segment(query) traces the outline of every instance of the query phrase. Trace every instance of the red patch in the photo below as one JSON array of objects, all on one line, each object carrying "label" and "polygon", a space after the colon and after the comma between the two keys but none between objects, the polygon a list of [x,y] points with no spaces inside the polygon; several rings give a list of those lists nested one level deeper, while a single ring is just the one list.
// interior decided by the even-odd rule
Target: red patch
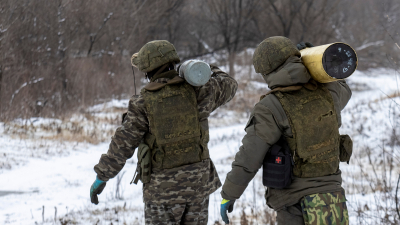
[{"label": "red patch", "polygon": [[280,157],[276,157],[275,163],[280,164],[282,163],[282,158]]}]

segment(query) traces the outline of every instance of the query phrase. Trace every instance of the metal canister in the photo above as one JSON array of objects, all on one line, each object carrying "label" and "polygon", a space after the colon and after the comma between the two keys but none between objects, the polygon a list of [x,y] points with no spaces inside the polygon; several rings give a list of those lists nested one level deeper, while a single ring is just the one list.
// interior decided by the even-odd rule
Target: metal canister
[{"label": "metal canister", "polygon": [[201,86],[205,84],[209,81],[210,78],[212,73],[209,64],[200,60],[188,60],[183,63],[180,67],[179,71],[179,75],[185,79],[190,85],[195,86]]},{"label": "metal canister", "polygon": [[303,64],[305,65],[313,78],[315,80],[321,83],[327,83],[332,82],[338,80],[344,79],[352,75],[357,68],[358,60],[355,50],[347,44],[338,42],[325,45],[308,48],[304,49],[300,51]]}]

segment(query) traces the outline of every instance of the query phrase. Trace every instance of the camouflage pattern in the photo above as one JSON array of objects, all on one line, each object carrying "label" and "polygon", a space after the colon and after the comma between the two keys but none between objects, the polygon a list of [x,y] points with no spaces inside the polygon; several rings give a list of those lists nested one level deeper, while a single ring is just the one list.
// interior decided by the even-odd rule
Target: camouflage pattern
[{"label": "camouflage pattern", "polygon": [[138,53],[134,53],[131,57],[131,62],[132,66],[136,67],[137,69],[138,67],[139,61],[138,57],[139,53],[137,52]]},{"label": "camouflage pattern", "polygon": [[182,204],[195,201],[199,198],[204,198],[218,189],[221,185],[217,172],[214,165],[210,159],[206,159],[201,162],[170,169],[154,169],[152,172],[150,182],[145,184],[143,187],[143,196],[144,202],[155,204]]},{"label": "camouflage pattern", "polygon": [[149,131],[149,123],[147,118],[147,114],[145,110],[143,97],[139,96],[132,96],[129,102],[127,113],[122,122],[122,126],[116,129],[115,133],[112,137],[107,154],[102,154],[98,164],[94,166],[94,169],[100,179],[107,182],[110,178],[114,178],[123,168],[127,160],[133,156],[135,150],[141,142],[144,136]]},{"label": "camouflage pattern", "polygon": [[285,37],[280,36],[271,37],[266,39],[259,44],[256,49],[253,55],[253,64],[256,72],[262,74],[263,76],[268,74],[276,69],[281,65],[291,56],[296,56],[300,57],[301,55],[295,44],[289,39]]},{"label": "camouflage pattern", "polygon": [[315,82],[311,82],[304,85],[300,90],[287,92],[279,91],[272,93],[277,97],[283,108],[288,118],[293,135],[293,137],[287,137],[286,139],[289,145],[295,164],[293,170],[293,174],[297,177],[305,178],[310,177],[319,177],[334,174],[339,169],[339,140],[340,138],[337,118],[332,97],[328,90]]},{"label": "camouflage pattern", "polygon": [[301,204],[303,211],[303,216],[305,225],[349,225],[349,219],[348,212],[346,204],[346,200],[344,191],[341,192],[337,192],[322,194],[315,194],[306,196],[302,199]]},{"label": "camouflage pattern", "polygon": [[153,168],[161,168],[165,169],[178,167],[184,165],[195,163],[201,161],[201,154],[202,150],[200,144],[200,137],[201,135],[198,116],[197,103],[196,95],[194,89],[187,82],[170,85],[167,85],[156,91],[148,91],[143,89],[141,93],[145,100],[145,104],[150,124],[150,133],[154,138],[145,138],[150,141],[146,141],[152,151]]},{"label": "camouflage pattern", "polygon": [[206,225],[208,221],[208,214],[209,196],[203,198],[199,198],[195,201],[184,204],[164,205],[157,205],[149,203],[145,204],[145,225],[175,225],[179,224],[192,225]]},{"label": "camouflage pattern", "polygon": [[[144,201],[154,204],[184,204],[191,201],[195,198],[203,198],[210,194],[220,187],[221,185],[217,172],[211,160],[209,159],[200,162],[171,169],[158,170],[154,170],[151,176],[151,182],[144,185]],[[148,113],[145,106],[143,96],[139,95],[131,98],[129,102],[128,111],[123,121],[122,126],[118,128],[112,138],[108,152],[102,155],[99,162],[94,168],[100,179],[105,181],[116,176],[122,169],[127,159],[131,158],[136,148],[144,138],[145,134],[149,132],[149,126]],[[197,107],[199,114],[199,120],[202,134],[205,138],[202,141],[203,153],[206,148],[209,140],[208,119],[210,113],[233,98],[237,89],[237,82],[227,74],[221,71],[218,67],[212,66],[213,75],[209,82],[200,87],[193,87],[196,93]],[[165,83],[169,78],[162,78],[155,81]]]},{"label": "camouflage pattern", "polygon": [[132,55],[131,60],[132,65],[136,67],[141,71],[146,73],[152,71],[157,68],[165,64],[170,63],[175,63],[175,64],[180,62],[179,56],[177,54],[175,47],[169,42],[165,40],[156,40],[147,43],[141,48],[139,52]]}]

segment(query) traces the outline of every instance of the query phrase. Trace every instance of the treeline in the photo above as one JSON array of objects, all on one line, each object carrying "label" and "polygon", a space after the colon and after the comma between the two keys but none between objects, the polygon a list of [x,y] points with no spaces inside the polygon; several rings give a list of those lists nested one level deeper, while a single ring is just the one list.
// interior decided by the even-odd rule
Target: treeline
[{"label": "treeline", "polygon": [[[182,59],[186,59],[211,54],[224,55],[219,63],[226,65],[231,75],[235,74],[233,65],[243,63],[251,64],[251,60],[237,61],[236,54],[248,48],[254,48],[266,37],[279,35],[289,37],[295,42],[308,41],[316,45],[340,41],[348,43],[355,48],[360,59],[359,68],[396,66],[400,49],[396,44],[399,39],[399,28],[400,2],[389,0],[204,0],[11,0],[1,0],[0,8],[0,121],[37,116],[61,117],[110,98],[120,98],[134,94],[134,88],[130,58],[146,42],[157,39],[166,39],[175,45]],[[144,76],[135,69],[136,78]]]}]

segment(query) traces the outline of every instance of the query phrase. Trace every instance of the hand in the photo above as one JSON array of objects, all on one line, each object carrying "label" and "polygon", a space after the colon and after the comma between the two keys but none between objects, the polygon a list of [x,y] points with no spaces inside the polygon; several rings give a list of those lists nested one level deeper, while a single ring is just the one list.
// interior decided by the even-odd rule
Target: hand
[{"label": "hand", "polygon": [[101,180],[96,176],[96,179],[92,185],[90,189],[90,194],[91,202],[97,205],[99,203],[97,195],[101,194],[106,185],[106,182]]},{"label": "hand", "polygon": [[234,207],[235,200],[229,200],[223,199],[221,203],[221,211],[220,211],[222,219],[225,223],[225,224],[229,224],[229,220],[227,214],[226,210],[227,211],[230,213],[233,211],[233,207]]},{"label": "hand", "polygon": [[309,47],[314,47],[314,45],[308,42],[300,42],[300,43],[295,46],[299,49],[297,50],[301,50],[306,48]]}]

